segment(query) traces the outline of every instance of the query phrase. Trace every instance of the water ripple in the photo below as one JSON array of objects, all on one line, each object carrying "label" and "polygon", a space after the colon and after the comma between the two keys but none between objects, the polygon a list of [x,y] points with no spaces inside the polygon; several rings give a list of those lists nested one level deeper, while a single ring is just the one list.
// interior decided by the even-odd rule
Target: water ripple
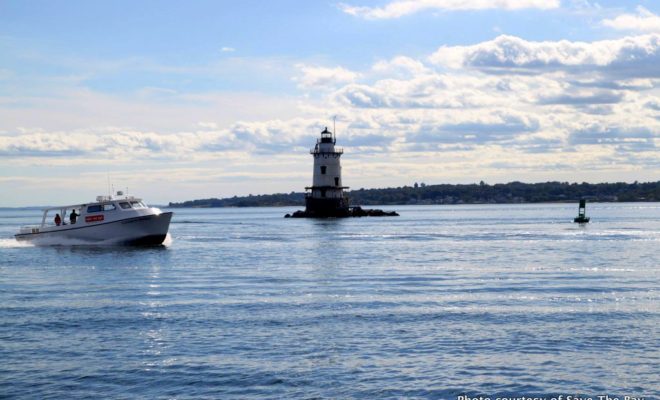
[{"label": "water ripple", "polygon": [[178,210],[172,224],[170,246],[157,249],[129,249],[113,247],[32,247],[12,240],[13,226],[30,223],[28,211],[0,211],[0,262],[0,396],[10,398],[306,398],[414,398],[455,400],[460,395],[507,395],[596,394],[660,396],[657,380],[660,342],[660,322],[657,242],[660,238],[660,208],[656,205],[593,205],[593,224],[581,228],[570,223],[574,210],[562,205],[431,207],[403,207],[399,218],[321,221],[283,219],[281,209],[235,210]]}]

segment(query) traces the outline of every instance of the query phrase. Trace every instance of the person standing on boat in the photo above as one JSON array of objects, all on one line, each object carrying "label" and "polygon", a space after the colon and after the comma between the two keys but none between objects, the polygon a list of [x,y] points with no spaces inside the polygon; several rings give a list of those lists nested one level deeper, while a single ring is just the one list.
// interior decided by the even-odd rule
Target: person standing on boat
[{"label": "person standing on boat", "polygon": [[59,214],[56,214],[54,220],[54,221],[57,226],[61,226],[60,225],[62,221],[62,220]]},{"label": "person standing on boat", "polygon": [[71,224],[75,224],[78,216],[75,209],[73,209],[71,213],[69,219],[70,217],[70,222]]}]

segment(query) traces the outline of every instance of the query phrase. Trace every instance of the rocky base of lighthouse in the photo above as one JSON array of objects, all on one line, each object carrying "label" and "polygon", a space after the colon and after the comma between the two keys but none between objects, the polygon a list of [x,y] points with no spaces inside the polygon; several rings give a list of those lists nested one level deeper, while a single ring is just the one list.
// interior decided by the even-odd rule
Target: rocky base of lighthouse
[{"label": "rocky base of lighthouse", "polygon": [[385,211],[378,209],[364,209],[358,206],[354,207],[350,207],[339,209],[335,211],[328,211],[320,213],[313,211],[311,212],[307,210],[303,211],[297,211],[292,214],[286,214],[284,218],[337,218],[360,217],[373,217],[396,216],[400,215],[394,211]]},{"label": "rocky base of lighthouse", "polygon": [[308,196],[306,199],[306,205],[304,213],[311,217],[324,218],[331,217],[335,218],[340,217],[348,217],[350,212],[348,199],[345,196],[332,198],[319,198]]}]

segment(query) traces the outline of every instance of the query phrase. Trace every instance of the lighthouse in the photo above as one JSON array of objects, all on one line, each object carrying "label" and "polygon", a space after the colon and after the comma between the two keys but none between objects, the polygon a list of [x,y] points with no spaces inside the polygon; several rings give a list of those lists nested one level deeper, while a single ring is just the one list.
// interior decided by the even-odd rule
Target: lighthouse
[{"label": "lighthouse", "polygon": [[377,209],[363,209],[359,206],[349,206],[349,200],[344,190],[349,188],[342,185],[341,166],[340,159],[344,150],[335,147],[336,139],[334,133],[329,131],[326,126],[318,139],[315,146],[310,152],[313,157],[313,179],[312,186],[306,187],[305,202],[306,207],[305,211],[297,211],[292,214],[286,214],[284,218],[323,218],[334,217],[338,218],[349,217],[384,216],[399,216],[395,211],[385,211]]},{"label": "lighthouse", "polygon": [[340,159],[344,150],[335,147],[336,142],[336,138],[333,132],[328,131],[327,127],[321,132],[321,136],[317,140],[315,147],[310,152],[314,159],[313,168],[313,181],[312,186],[306,188],[306,208],[305,213],[310,216],[323,217],[344,217],[349,216],[349,203],[348,198],[344,192],[348,187],[342,186],[341,167]]}]

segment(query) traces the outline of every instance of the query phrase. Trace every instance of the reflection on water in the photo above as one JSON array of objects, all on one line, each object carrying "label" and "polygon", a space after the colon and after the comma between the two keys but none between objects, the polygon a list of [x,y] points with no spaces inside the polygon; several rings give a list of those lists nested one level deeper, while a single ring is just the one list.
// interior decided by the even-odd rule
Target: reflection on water
[{"label": "reflection on water", "polygon": [[456,398],[459,394],[488,395],[602,394],[659,397],[656,377],[658,325],[658,245],[660,241],[660,206],[656,204],[591,204],[592,224],[573,225],[574,205],[536,205],[397,207],[402,217],[331,220],[283,219],[289,208],[177,210],[167,246],[144,248],[101,246],[36,247],[11,240],[14,230],[31,216],[17,211],[0,211],[0,345],[2,393],[9,397],[278,398]]}]

